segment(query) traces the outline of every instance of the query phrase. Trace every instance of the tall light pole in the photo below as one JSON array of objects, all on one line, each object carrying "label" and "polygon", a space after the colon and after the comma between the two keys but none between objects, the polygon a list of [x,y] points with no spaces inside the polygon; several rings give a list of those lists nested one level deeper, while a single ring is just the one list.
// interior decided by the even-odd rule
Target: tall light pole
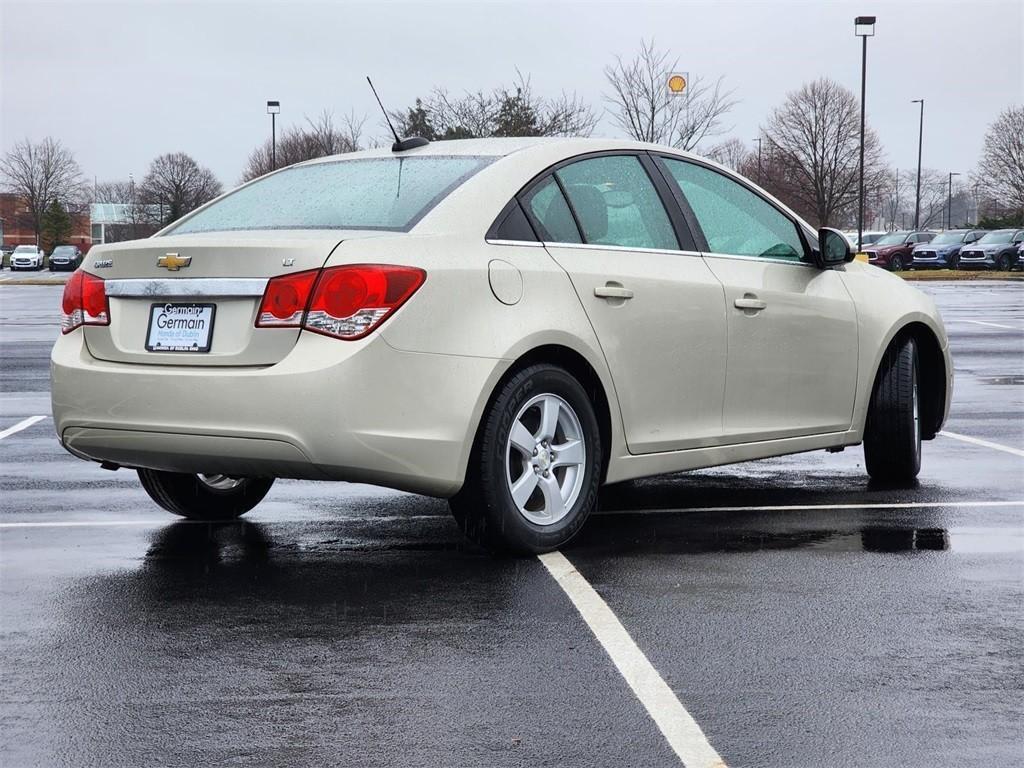
[{"label": "tall light pole", "polygon": [[271,115],[272,121],[272,170],[276,170],[276,114],[280,113],[280,102],[275,100],[274,101],[268,100],[267,103],[267,113]]},{"label": "tall light pole", "polygon": [[864,209],[864,163],[865,141],[865,105],[866,83],[866,65],[867,37],[874,35],[875,16],[857,16],[855,20],[855,35],[862,37],[862,79],[861,102],[859,163],[859,200],[858,223],[858,251],[862,250],[862,244]]},{"label": "tall light pole", "polygon": [[946,229],[952,229],[951,216],[952,178],[962,174],[950,171],[949,176],[949,180],[947,204]]},{"label": "tall light pole", "polygon": [[762,182],[762,137],[758,137],[753,140],[757,142],[758,150],[757,163],[757,179],[759,186]]},{"label": "tall light pole", "polygon": [[919,229],[920,198],[921,172],[922,145],[923,137],[923,117],[924,99],[918,99],[911,102],[920,104],[919,135],[918,160],[917,171],[916,196],[914,226],[915,230]]},{"label": "tall light pole", "polygon": [[129,205],[130,225],[131,238],[135,240],[135,223],[136,219],[135,198],[135,183],[133,173],[129,173],[130,194]]}]

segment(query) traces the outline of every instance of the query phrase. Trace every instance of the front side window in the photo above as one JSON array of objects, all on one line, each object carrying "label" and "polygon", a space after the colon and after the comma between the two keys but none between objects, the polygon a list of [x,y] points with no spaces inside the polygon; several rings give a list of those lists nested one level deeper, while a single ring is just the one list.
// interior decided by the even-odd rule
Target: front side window
[{"label": "front side window", "polygon": [[229,194],[175,226],[167,234],[241,230],[291,229],[364,229],[406,231],[464,181],[493,161],[493,157],[465,156],[415,156],[348,159],[296,166],[262,178]]},{"label": "front side window", "polygon": [[664,158],[665,165],[680,187],[703,231],[711,253],[772,258],[798,261],[804,256],[804,246],[795,223],[772,205],[742,185],[722,174],[686,161]]},{"label": "front side window", "polygon": [[669,218],[656,189],[638,157],[630,155],[596,157],[578,161],[559,169],[556,173],[564,188],[581,227],[585,241],[589,244],[607,245],[624,247],[678,250],[679,244]]}]

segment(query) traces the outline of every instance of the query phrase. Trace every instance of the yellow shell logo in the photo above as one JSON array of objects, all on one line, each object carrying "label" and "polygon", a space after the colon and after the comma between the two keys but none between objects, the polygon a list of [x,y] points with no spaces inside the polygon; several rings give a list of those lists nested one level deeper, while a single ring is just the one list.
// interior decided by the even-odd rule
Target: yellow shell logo
[{"label": "yellow shell logo", "polygon": [[682,75],[676,74],[670,77],[667,84],[670,92],[674,94],[682,93],[686,87],[687,83],[685,78]]}]

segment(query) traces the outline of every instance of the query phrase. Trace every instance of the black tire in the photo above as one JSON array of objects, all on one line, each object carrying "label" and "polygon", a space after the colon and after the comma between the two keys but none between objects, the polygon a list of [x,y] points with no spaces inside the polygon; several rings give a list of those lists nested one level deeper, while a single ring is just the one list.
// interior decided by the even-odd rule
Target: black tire
[{"label": "black tire", "polygon": [[920,471],[921,453],[920,409],[918,379],[918,357],[915,342],[910,337],[891,344],[884,355],[876,380],[869,407],[864,438],[864,451],[867,472],[872,479],[888,482],[901,482],[914,480]]},{"label": "black tire", "polygon": [[274,482],[273,478],[241,478],[235,487],[228,489],[217,488],[201,479],[199,475],[146,469],[139,469],[138,474],[141,484],[153,501],[169,512],[189,519],[210,521],[235,519],[252,509],[264,498]]},{"label": "black tire", "polygon": [[[537,364],[518,372],[504,384],[483,415],[468,465],[464,486],[449,502],[450,510],[468,539],[494,552],[522,555],[552,551],[564,545],[579,532],[597,502],[603,459],[600,431],[592,403],[583,387],[565,370],[549,364]],[[508,442],[511,429],[521,410],[534,398],[544,394],[555,395],[570,406],[578,420],[585,452],[582,485],[574,502],[562,518],[551,524],[539,525],[523,516],[513,499],[509,484]]]},{"label": "black tire", "polygon": [[952,256],[949,265],[950,269],[955,270],[959,270],[959,254],[955,254],[957,255]]},{"label": "black tire", "polygon": [[890,271],[897,272],[902,271],[903,265],[902,258],[898,255],[893,255],[890,260]]},{"label": "black tire", "polygon": [[1004,253],[998,257],[995,263],[995,271],[1010,271],[1011,267],[1011,260],[1009,255]]}]

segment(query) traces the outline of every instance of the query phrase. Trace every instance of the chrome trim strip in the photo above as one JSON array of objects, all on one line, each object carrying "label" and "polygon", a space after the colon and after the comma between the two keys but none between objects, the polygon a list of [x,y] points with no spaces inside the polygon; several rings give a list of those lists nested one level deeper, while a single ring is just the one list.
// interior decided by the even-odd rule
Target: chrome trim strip
[{"label": "chrome trim strip", "polygon": [[702,254],[706,258],[720,258],[754,262],[759,263],[769,263],[803,267],[805,268],[820,269],[815,265],[807,262],[767,257],[735,255],[711,253]]},{"label": "chrome trim strip", "polygon": [[170,297],[261,297],[264,293],[269,280],[264,278],[156,278],[154,279],[111,279],[105,281],[106,295],[121,298]]},{"label": "chrome trim strip", "polygon": [[662,254],[676,256],[680,255],[695,256],[701,256],[701,252],[678,250],[649,248],[639,247],[630,247],[583,243],[573,243],[551,242],[546,241],[541,244],[546,247],[592,250],[597,250],[617,252],[636,252]]},{"label": "chrome trim strip", "polygon": [[582,243],[542,242],[494,240],[486,240],[489,244],[507,245],[545,246],[543,247],[609,251],[616,252],[636,252],[662,254],[676,256],[680,255],[713,258],[735,259],[760,263],[773,263],[817,269],[816,265],[807,262],[776,258],[713,253],[704,253],[696,251],[617,246]]},{"label": "chrome trim strip", "polygon": [[500,239],[493,239],[485,238],[485,242],[490,245],[509,246],[541,247],[543,247],[543,243],[532,241],[520,241]]}]

